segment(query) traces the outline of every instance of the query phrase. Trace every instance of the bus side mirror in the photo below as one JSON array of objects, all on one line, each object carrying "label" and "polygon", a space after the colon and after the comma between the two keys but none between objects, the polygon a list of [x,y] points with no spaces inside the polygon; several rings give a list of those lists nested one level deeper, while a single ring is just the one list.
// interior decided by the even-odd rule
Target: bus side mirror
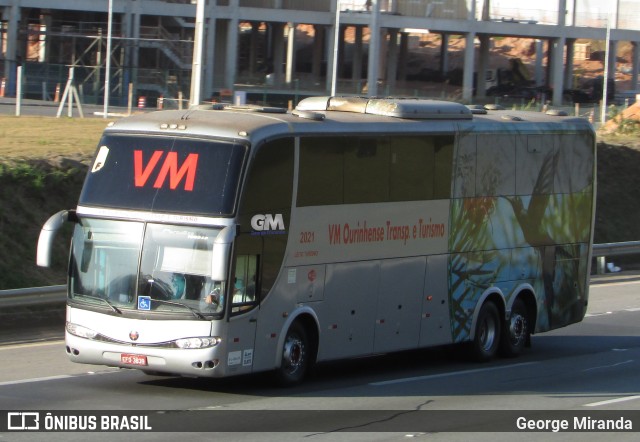
[{"label": "bus side mirror", "polygon": [[38,266],[45,267],[49,267],[51,263],[51,255],[53,242],[57,233],[67,221],[74,222],[78,221],[75,210],[63,210],[50,217],[43,226],[40,233],[37,248],[37,253],[36,262]]},{"label": "bus side mirror", "polygon": [[224,227],[214,240],[212,254],[212,260],[211,279],[215,281],[223,281],[227,278],[229,258],[232,244],[236,234],[236,225]]}]

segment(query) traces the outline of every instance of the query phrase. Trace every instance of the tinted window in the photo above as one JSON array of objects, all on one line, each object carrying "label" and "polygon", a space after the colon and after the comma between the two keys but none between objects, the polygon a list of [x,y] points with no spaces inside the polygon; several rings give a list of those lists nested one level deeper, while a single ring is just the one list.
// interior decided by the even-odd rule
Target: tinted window
[{"label": "tinted window", "polygon": [[89,171],[80,199],[80,205],[215,216],[233,214],[238,183],[246,147],[238,144],[172,137],[154,137],[109,135],[102,138],[92,167]]},{"label": "tinted window", "polygon": [[396,201],[409,201],[450,198],[451,186],[454,136],[389,136],[384,137],[342,137],[302,138],[300,152],[299,183],[297,199],[297,205],[301,207],[319,205],[350,204]]},{"label": "tinted window", "polygon": [[249,231],[252,217],[257,214],[283,214],[285,225],[288,226],[292,199],[294,154],[293,153],[293,138],[272,141],[258,147],[256,154],[249,165],[241,200],[239,214],[241,231]]},{"label": "tinted window", "polygon": [[[294,138],[288,138],[268,142],[257,148],[257,152],[248,168],[239,208],[239,232],[234,248],[236,255],[236,274],[241,273],[247,268],[253,269],[245,274],[244,279],[253,284],[257,302],[268,293],[275,282],[283,262],[288,236],[293,188]],[[272,220],[282,220],[282,225],[265,223],[259,232],[253,229],[251,220],[255,217],[268,217]],[[242,264],[245,258],[256,264]],[[254,278],[252,271],[257,272]]]},{"label": "tinted window", "polygon": [[355,138],[344,148],[344,204],[369,203],[387,201],[389,196],[389,143],[387,139],[381,138]]},{"label": "tinted window", "polygon": [[297,206],[306,206],[343,204],[344,182],[344,163],[343,152],[348,146],[348,138],[326,138],[302,138],[300,142],[301,146],[301,157],[299,167],[299,183],[297,201]]}]

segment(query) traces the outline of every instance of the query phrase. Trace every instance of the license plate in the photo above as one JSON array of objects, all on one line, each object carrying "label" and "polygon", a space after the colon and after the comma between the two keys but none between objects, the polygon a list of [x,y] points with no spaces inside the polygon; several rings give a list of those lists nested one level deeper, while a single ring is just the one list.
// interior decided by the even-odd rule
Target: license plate
[{"label": "license plate", "polygon": [[142,366],[146,366],[148,365],[147,361],[147,357],[143,355],[127,354],[121,354],[121,362],[125,364]]}]

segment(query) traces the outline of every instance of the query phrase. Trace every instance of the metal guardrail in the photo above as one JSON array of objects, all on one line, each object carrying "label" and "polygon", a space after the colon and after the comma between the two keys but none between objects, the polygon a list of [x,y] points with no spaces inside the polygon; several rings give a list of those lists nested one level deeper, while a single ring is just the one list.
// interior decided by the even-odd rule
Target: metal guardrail
[{"label": "metal guardrail", "polygon": [[598,244],[594,244],[592,248],[592,255],[595,257],[601,257],[622,255],[640,253],[640,241],[632,241],[630,242],[608,243]]},{"label": "metal guardrail", "polygon": [[[64,303],[66,300],[67,285],[52,286],[18,289],[4,290],[0,290],[0,309],[8,308],[25,307],[47,304]],[[594,244],[592,248],[592,256],[597,258],[597,273],[601,274],[605,273],[605,267],[606,257],[633,254],[640,254],[640,241],[631,241],[627,242]]]},{"label": "metal guardrail", "polygon": [[632,241],[628,242],[609,243],[597,244],[592,245],[592,256],[597,258],[597,263],[596,270],[597,274],[604,274],[606,271],[606,257],[611,256],[616,256],[634,254],[640,254],[640,241]]},{"label": "metal guardrail", "polygon": [[66,302],[67,285],[52,286],[5,290],[0,290],[0,312],[8,308],[28,307],[32,306],[50,304],[62,304]]}]

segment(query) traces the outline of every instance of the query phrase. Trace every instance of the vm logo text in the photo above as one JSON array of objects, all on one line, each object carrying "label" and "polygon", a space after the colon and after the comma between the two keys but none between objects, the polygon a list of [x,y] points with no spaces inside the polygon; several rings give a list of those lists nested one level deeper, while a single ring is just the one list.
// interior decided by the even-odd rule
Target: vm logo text
[{"label": "vm logo text", "polygon": [[[198,154],[193,153],[189,154],[181,165],[178,165],[178,157],[177,152],[167,152],[163,160],[156,178],[153,187],[158,189],[162,188],[166,185],[167,177],[169,180],[169,188],[174,191],[178,186],[184,179],[184,191],[193,191],[197,168]],[[134,150],[134,181],[136,187],[144,187],[152,174],[156,169],[165,152],[161,151],[154,151],[151,157],[145,165],[143,159],[143,154],[141,150]]]}]

